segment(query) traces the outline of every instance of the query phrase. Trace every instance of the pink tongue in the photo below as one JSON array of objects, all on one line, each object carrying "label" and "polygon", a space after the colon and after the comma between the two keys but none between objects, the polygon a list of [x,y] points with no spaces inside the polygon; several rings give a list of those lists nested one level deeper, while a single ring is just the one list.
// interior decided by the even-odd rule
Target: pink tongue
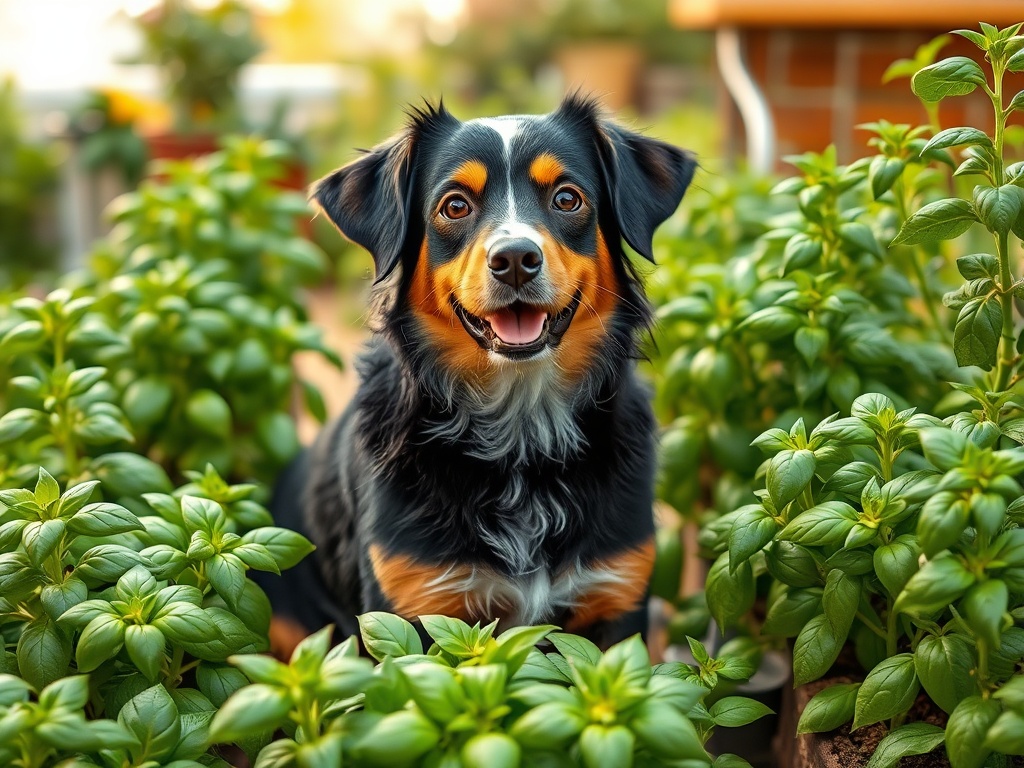
[{"label": "pink tongue", "polygon": [[540,337],[547,315],[542,311],[531,309],[521,309],[517,311],[510,309],[505,309],[486,318],[495,334],[505,343],[518,345],[531,343]]}]

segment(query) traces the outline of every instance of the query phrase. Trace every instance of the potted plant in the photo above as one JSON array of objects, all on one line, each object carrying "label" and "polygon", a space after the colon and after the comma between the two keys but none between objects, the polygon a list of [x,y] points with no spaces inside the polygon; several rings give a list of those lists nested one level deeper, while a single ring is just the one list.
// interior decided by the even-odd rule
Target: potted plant
[{"label": "potted plant", "polygon": [[216,149],[216,135],[221,132],[240,129],[242,122],[238,101],[239,74],[242,68],[261,52],[262,46],[255,34],[252,13],[245,4],[236,0],[226,0],[201,8],[193,6],[186,0],[165,0],[135,21],[143,39],[143,50],[136,60],[158,65],[173,113],[173,132],[148,136],[151,157],[178,159],[206,153]]}]

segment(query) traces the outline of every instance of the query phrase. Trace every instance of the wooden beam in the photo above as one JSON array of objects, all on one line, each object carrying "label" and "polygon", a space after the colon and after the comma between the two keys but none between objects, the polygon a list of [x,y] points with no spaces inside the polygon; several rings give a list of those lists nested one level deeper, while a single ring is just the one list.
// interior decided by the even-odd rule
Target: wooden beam
[{"label": "wooden beam", "polygon": [[870,3],[863,0],[777,0],[773,3],[762,0],[670,0],[669,9],[670,20],[675,27],[685,29],[712,29],[723,26],[774,28],[779,27],[828,28],[883,28],[932,29],[943,31],[958,27],[976,29],[979,21],[1005,26],[1024,20],[1024,4],[1019,0],[974,0],[967,4],[959,0],[900,0],[883,4]]}]

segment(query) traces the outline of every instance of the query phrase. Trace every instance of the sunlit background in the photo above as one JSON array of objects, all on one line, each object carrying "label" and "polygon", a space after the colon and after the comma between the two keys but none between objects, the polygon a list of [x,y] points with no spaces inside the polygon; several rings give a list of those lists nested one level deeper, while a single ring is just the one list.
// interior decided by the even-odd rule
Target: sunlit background
[{"label": "sunlit background", "polygon": [[[214,147],[218,134],[255,133],[288,141],[301,162],[294,179],[297,187],[351,158],[358,148],[378,143],[400,127],[406,105],[441,98],[461,117],[550,110],[567,90],[580,87],[598,96],[619,118],[699,152],[709,168],[723,152],[715,128],[716,93],[711,33],[673,27],[666,0],[527,0],[515,3],[481,0],[0,0],[0,81],[3,85],[1,121],[10,137],[44,153],[34,166],[38,177],[17,179],[20,197],[45,184],[47,160],[53,173],[49,211],[31,213],[41,241],[2,248],[49,255],[63,268],[75,266],[106,227],[101,211],[108,201],[137,182],[147,159],[190,155]],[[365,271],[365,261],[358,254],[338,266],[357,275]],[[334,236],[315,229],[317,240]]]}]

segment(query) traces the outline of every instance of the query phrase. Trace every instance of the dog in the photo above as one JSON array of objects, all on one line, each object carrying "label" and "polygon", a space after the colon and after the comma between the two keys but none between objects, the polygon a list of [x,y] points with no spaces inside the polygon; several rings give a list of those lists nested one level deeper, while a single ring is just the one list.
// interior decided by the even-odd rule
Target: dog
[{"label": "dog", "polygon": [[347,635],[358,631],[354,616],[370,610],[391,611],[411,620],[431,613],[509,626],[550,622],[604,646],[646,629],[646,594],[654,557],[653,485],[656,461],[656,426],[646,388],[635,374],[639,337],[649,327],[652,314],[623,242],[651,262],[653,232],[678,206],[697,166],[692,154],[608,121],[594,100],[572,94],[550,115],[458,120],[441,105],[413,109],[404,131],[316,183],[310,196],[340,231],[373,256],[375,333],[358,364],[361,383],[353,401],[278,484],[271,507],[279,523],[304,531],[318,549],[268,589],[276,614],[296,637],[332,621]]}]

